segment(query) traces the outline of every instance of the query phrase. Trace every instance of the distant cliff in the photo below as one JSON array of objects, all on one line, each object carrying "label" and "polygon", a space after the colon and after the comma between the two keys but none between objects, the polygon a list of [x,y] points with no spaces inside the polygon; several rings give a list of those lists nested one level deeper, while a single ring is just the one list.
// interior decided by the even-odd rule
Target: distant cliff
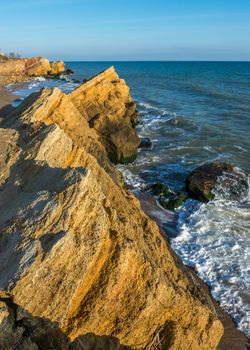
[{"label": "distant cliff", "polygon": [[18,343],[18,349],[71,349],[138,349],[215,350],[224,331],[207,294],[201,290],[189,273],[176,257],[152,220],[143,212],[137,199],[125,189],[122,176],[113,163],[131,161],[136,157],[139,139],[134,128],[137,121],[137,113],[135,104],[124,81],[120,79],[114,69],[110,68],[67,95],[56,89],[45,89],[28,97],[13,113],[6,117],[0,126],[0,228],[0,287],[12,293],[0,292],[0,347],[12,348]]},{"label": "distant cliff", "polygon": [[9,79],[17,80],[23,77],[27,76],[31,77],[32,76],[44,76],[49,75],[53,76],[65,72],[65,64],[61,61],[50,63],[48,59],[41,57],[33,57],[35,58],[12,59],[0,59],[0,76],[10,77]]}]

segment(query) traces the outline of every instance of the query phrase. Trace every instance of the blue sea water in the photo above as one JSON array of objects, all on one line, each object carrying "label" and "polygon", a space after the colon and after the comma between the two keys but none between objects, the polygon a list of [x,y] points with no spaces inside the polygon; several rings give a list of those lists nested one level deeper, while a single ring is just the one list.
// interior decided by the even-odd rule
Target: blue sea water
[{"label": "blue sea water", "polygon": [[[187,174],[196,167],[209,161],[219,160],[228,162],[250,173],[250,62],[67,62],[67,67],[72,69],[75,73],[65,80],[52,81],[38,78],[17,89],[11,86],[19,96],[24,97],[33,91],[45,86],[58,86],[67,92],[80,85],[74,80],[88,79],[113,64],[120,76],[126,80],[140,112],[140,123],[137,128],[140,137],[150,137],[153,146],[149,149],[141,149],[135,162],[129,165],[120,167],[127,181],[132,185],[143,189],[144,185],[159,181],[165,183],[175,190],[179,190],[183,188]],[[200,276],[211,288],[212,294],[233,317],[239,328],[250,337],[250,194],[237,201],[228,200],[219,193],[215,200],[206,205],[189,199],[178,211],[178,235],[171,239],[172,247],[185,263],[195,268]]]}]

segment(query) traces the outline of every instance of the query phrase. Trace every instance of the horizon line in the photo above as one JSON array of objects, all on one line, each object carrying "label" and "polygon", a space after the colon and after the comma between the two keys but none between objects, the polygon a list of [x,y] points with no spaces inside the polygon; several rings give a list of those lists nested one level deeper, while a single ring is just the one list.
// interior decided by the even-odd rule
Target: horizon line
[{"label": "horizon line", "polygon": [[250,58],[249,60],[119,60],[115,59],[105,60],[71,60],[65,59],[67,60],[61,59],[65,62],[84,62],[88,63],[95,62],[135,62],[216,62],[227,62],[231,63],[235,62],[244,63],[248,63],[250,62]]}]

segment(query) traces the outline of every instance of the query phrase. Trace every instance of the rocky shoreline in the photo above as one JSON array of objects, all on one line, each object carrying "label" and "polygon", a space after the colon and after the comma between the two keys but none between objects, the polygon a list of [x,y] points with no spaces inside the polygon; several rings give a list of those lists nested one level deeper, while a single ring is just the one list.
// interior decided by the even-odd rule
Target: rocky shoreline
[{"label": "rocky shoreline", "polygon": [[30,77],[37,77],[44,76],[53,77],[57,76],[61,74],[68,74],[72,71],[66,69],[63,61],[53,62],[52,63],[47,59],[43,57],[33,57],[31,58],[10,59],[0,60],[0,76],[5,79],[9,82],[15,82],[22,81]]},{"label": "rocky shoreline", "polygon": [[[1,227],[3,232],[1,246],[5,251],[0,272],[1,288],[11,291],[11,295],[2,292],[1,300],[6,310],[2,320],[10,326],[4,338],[9,339],[17,327],[11,309],[21,310],[18,320],[20,327],[16,341],[20,338],[24,348],[27,341],[35,348],[52,348],[52,343],[43,343],[44,336],[49,335],[55,349],[79,349],[82,345],[90,349],[98,347],[105,349],[216,349],[222,334],[222,327],[210,297],[193,276],[178,260],[152,220],[143,213],[137,200],[125,189],[122,177],[112,163],[132,161],[140,142],[134,129],[137,118],[136,106],[130,96],[128,87],[111,68],[84,84],[67,96],[58,89],[46,89],[29,97],[12,113],[2,115],[1,132],[1,168],[3,172],[1,180]],[[238,344],[247,347],[237,330]],[[20,212],[13,211],[14,202],[20,208]],[[226,349],[225,345],[222,338],[220,349]],[[7,266],[13,266],[10,270],[6,277]],[[13,307],[12,296],[18,305]],[[6,203],[8,197],[12,198],[11,203]],[[24,332],[29,329],[29,338]]]},{"label": "rocky shoreline", "polygon": [[[224,333],[218,346],[218,349],[222,350],[226,350],[230,349],[235,350],[248,350],[249,346],[249,340],[245,334],[237,328],[231,316],[219,306],[219,304],[214,300],[212,296],[209,288],[197,275],[196,271],[189,267],[185,266],[185,268],[189,270],[193,277],[203,290],[210,296],[216,310],[219,319],[223,325],[224,329]],[[160,208],[156,201],[156,199],[147,192],[133,191],[134,195],[138,198],[141,204],[143,211],[149,216],[157,223],[161,230],[162,235],[168,240],[170,239],[169,235],[174,235],[177,233],[176,230],[177,219],[175,214]],[[169,222],[167,232],[165,228],[166,217]]]}]

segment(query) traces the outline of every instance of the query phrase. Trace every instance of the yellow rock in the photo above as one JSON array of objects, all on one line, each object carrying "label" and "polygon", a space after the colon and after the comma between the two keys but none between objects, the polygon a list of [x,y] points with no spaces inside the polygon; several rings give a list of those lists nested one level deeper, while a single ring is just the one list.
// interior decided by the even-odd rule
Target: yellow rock
[{"label": "yellow rock", "polygon": [[65,66],[63,61],[59,61],[57,62],[53,62],[51,65],[51,69],[50,74],[60,74],[64,72],[65,70]]},{"label": "yellow rock", "polygon": [[51,68],[51,66],[49,60],[45,58],[41,58],[39,61],[30,66],[28,66],[26,71],[28,76],[36,76],[34,77],[46,75],[50,72]]},{"label": "yellow rock", "polygon": [[22,77],[24,79],[28,77],[33,77],[51,75],[55,75],[63,73],[65,70],[65,66],[63,61],[53,62],[51,65],[48,59],[41,57],[32,57],[34,58],[13,59],[9,59],[5,61],[0,61],[0,76],[5,77],[9,77],[9,81],[21,80]]},{"label": "yellow rock", "polygon": [[105,146],[112,161],[117,162],[128,162],[135,159],[137,151],[140,141],[134,128],[138,115],[135,104],[129,93],[129,89],[124,80],[118,78],[113,66],[82,85],[70,94],[71,99],[80,112],[88,121],[90,127],[95,129]]},{"label": "yellow rock", "polygon": [[[209,297],[199,288],[161,235],[157,226],[141,209],[139,202],[133,195],[124,189],[121,175],[109,161],[110,146],[115,144],[116,154],[124,159],[131,150],[136,151],[135,145],[126,149],[124,143],[137,137],[131,123],[132,112],[130,106],[133,102],[125,82],[119,79],[113,68],[86,83],[69,95],[65,95],[58,89],[47,89],[32,95],[8,118],[1,132],[13,135],[9,147],[5,146],[6,138],[0,138],[1,148],[6,154],[13,148],[12,158],[2,155],[1,172],[4,168],[4,179],[0,194],[0,288],[10,290],[17,305],[36,319],[43,320],[42,325],[37,322],[30,340],[46,348],[46,338],[58,340],[58,332],[47,331],[56,326],[61,335],[68,337],[71,349],[138,349],[215,350],[224,330],[218,319]],[[127,127],[121,147],[117,140],[122,137],[116,129],[118,125]],[[68,349],[67,345],[58,345],[54,349]]]}]

